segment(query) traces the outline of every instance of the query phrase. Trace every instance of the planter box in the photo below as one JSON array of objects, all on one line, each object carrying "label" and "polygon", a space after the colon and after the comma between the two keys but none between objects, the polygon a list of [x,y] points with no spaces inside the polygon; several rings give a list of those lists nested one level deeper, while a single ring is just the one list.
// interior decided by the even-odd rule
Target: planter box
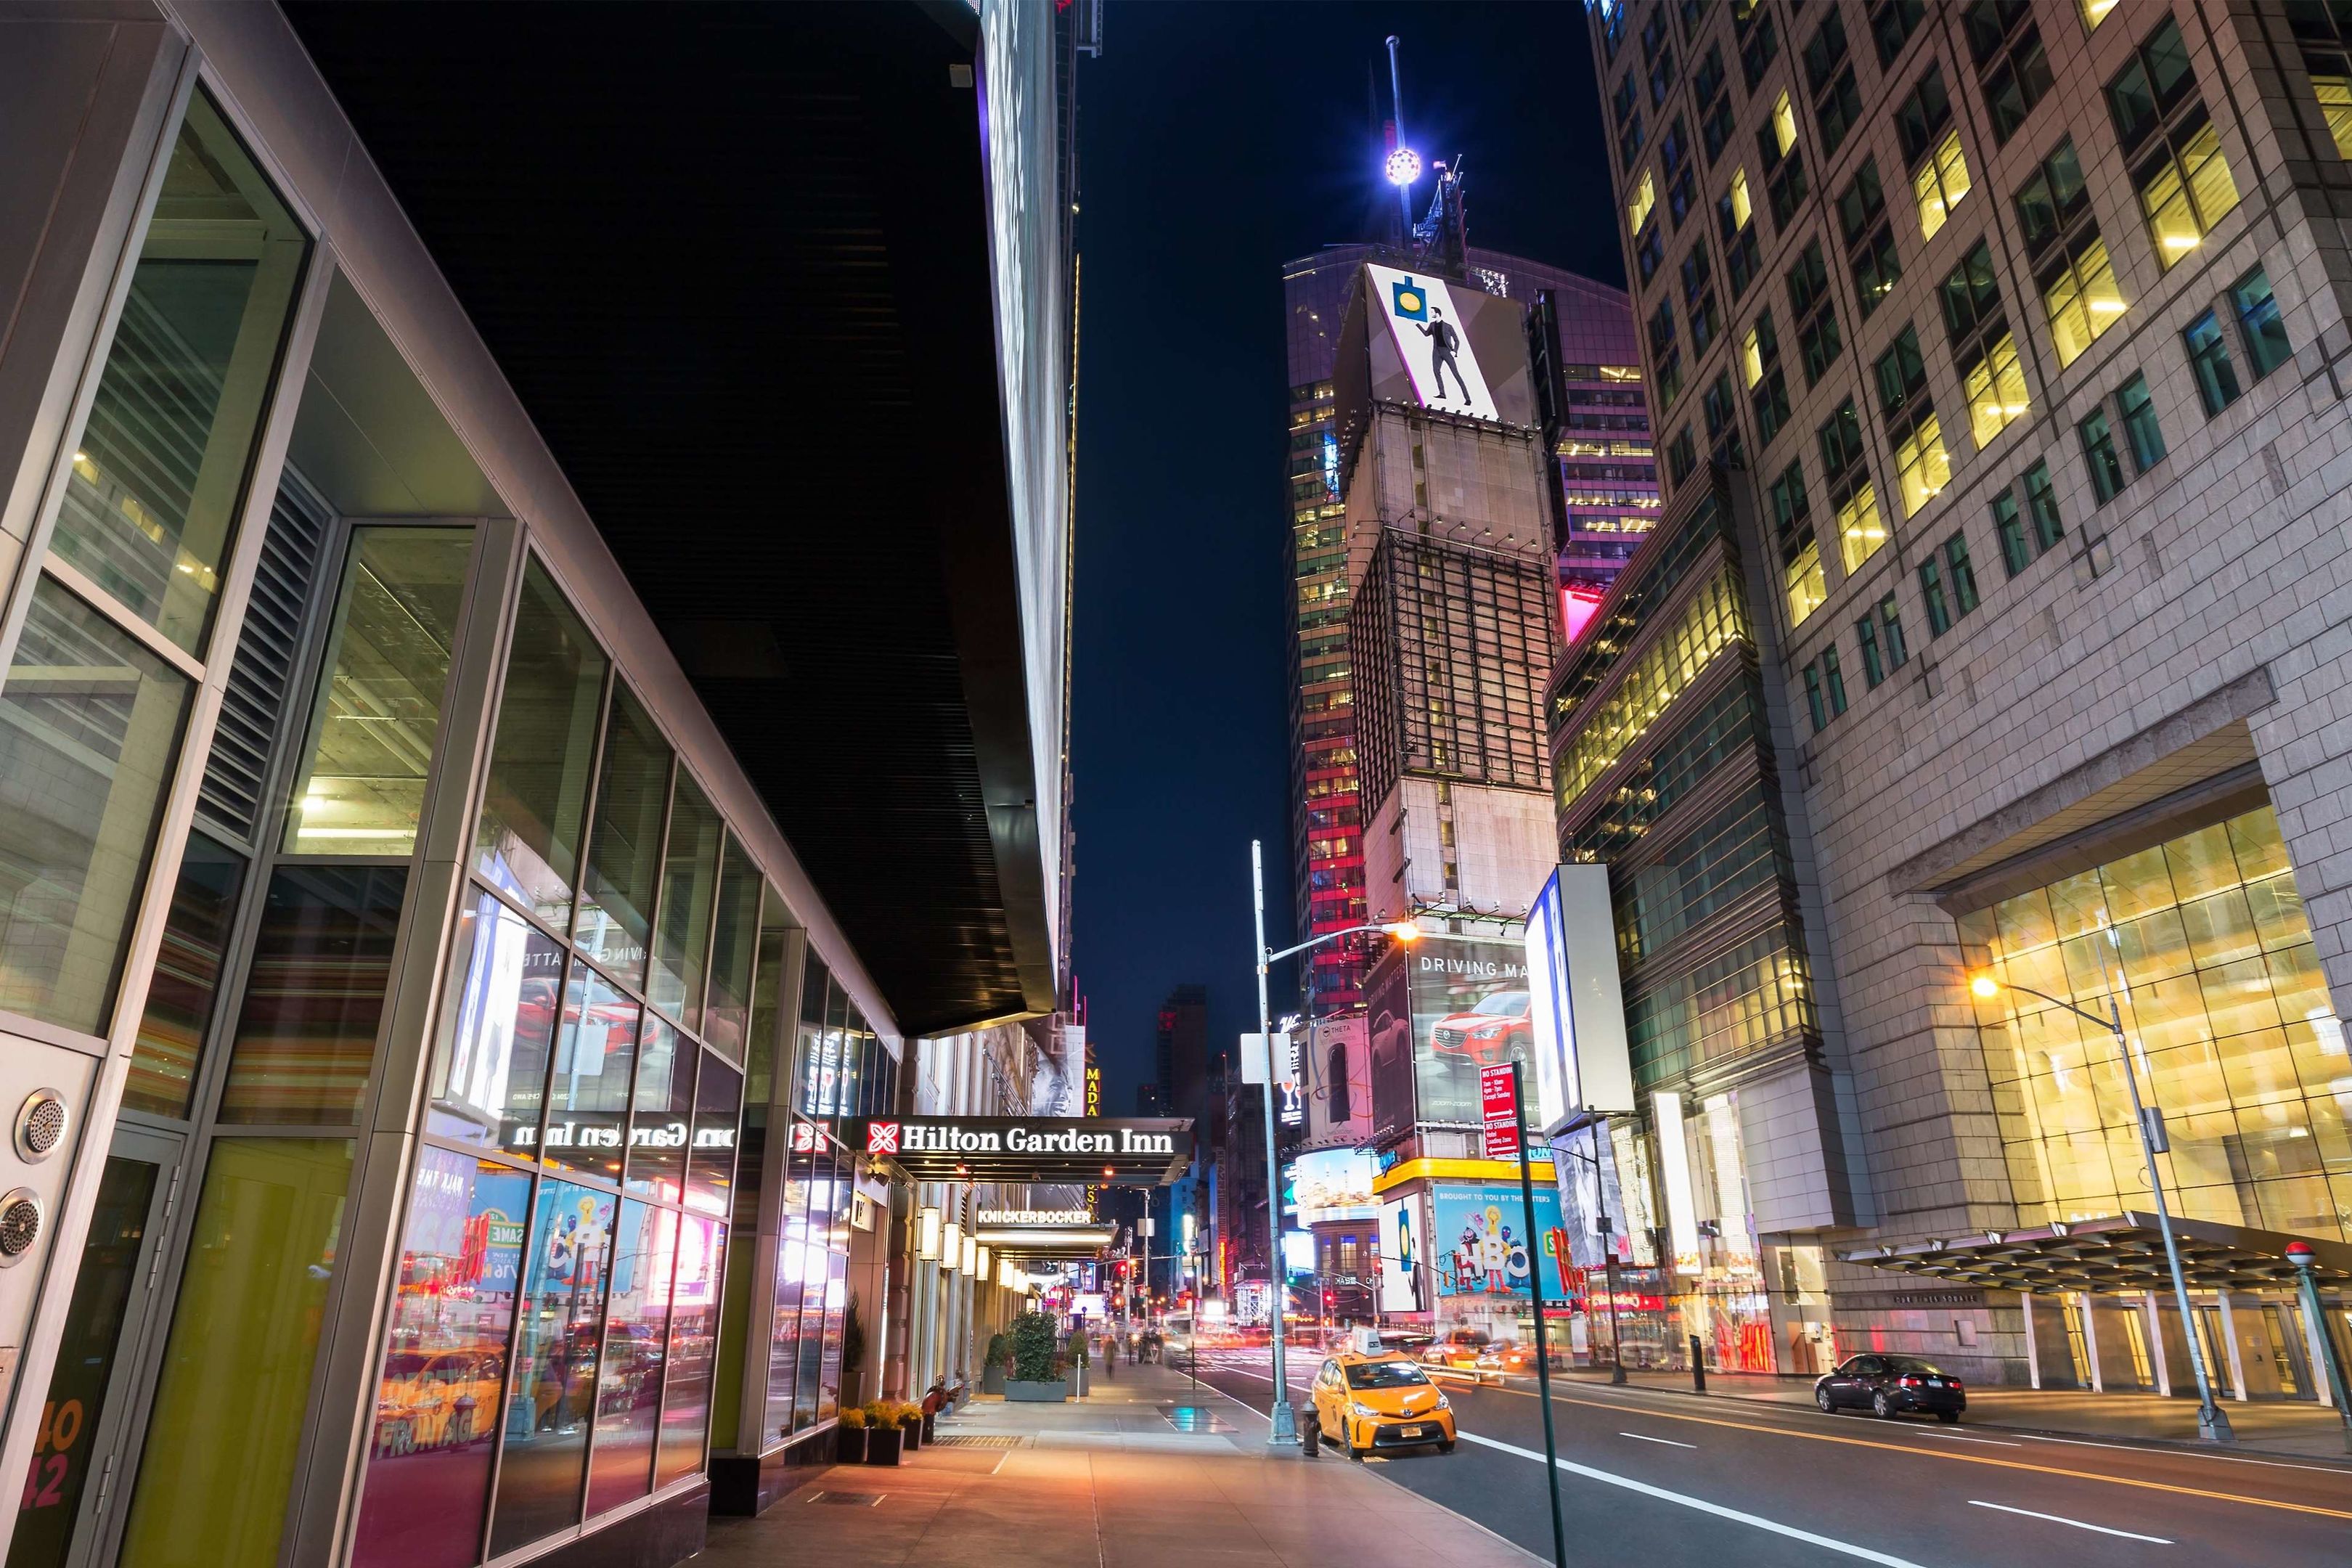
[{"label": "planter box", "polygon": [[900,1465],[903,1449],[902,1434],[896,1426],[868,1429],[866,1462],[870,1465],[895,1467]]},{"label": "planter box", "polygon": [[919,1422],[917,1426],[911,1427],[901,1425],[898,1428],[905,1452],[911,1454],[919,1450],[925,1439]]},{"label": "planter box", "polygon": [[869,1431],[863,1427],[838,1426],[836,1430],[836,1461],[843,1464],[860,1464],[866,1462],[867,1457]]},{"label": "planter box", "polygon": [[1070,1396],[1067,1381],[1029,1382],[1008,1379],[1004,1386],[1004,1396],[1008,1402],[1064,1402]]},{"label": "planter box", "polygon": [[1001,1363],[988,1365],[983,1372],[982,1389],[984,1394],[1003,1394],[1007,1377],[1006,1369]]}]

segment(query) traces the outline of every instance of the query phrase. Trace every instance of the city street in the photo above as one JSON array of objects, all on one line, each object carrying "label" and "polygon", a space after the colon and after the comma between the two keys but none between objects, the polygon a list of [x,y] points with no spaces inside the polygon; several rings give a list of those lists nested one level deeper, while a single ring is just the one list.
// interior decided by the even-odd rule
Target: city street
[{"label": "city street", "polygon": [[[1898,1422],[1654,1391],[1619,1391],[1580,1378],[1553,1393],[1570,1562],[1717,1568],[1733,1552],[1741,1564],[1800,1565],[1843,1560],[1917,1568],[2062,1562],[2086,1565],[2203,1563],[2299,1565],[2344,1561],[2352,1552],[2352,1468],[2082,1442],[1908,1420]],[[1500,1387],[1443,1377],[1462,1433],[1455,1454],[1417,1453],[1368,1460],[1382,1475],[1548,1560],[1552,1554],[1547,1498],[1539,1484],[1544,1439],[1532,1379],[1515,1377]],[[1207,1352],[1200,1363],[1201,1381],[1262,1412],[1270,1394],[1269,1355],[1262,1350]],[[1290,1361],[1294,1399],[1321,1359],[1312,1351]]]}]

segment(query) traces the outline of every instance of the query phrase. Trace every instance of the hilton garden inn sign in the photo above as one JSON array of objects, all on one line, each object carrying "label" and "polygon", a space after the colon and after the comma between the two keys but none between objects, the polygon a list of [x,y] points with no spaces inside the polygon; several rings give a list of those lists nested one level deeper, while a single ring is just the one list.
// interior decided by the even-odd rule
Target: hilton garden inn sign
[{"label": "hilton garden inn sign", "polygon": [[851,1148],[876,1159],[895,1161],[918,1179],[1054,1183],[1066,1182],[1160,1184],[1183,1170],[1192,1155],[1192,1127],[1189,1120],[1165,1119],[898,1117],[845,1123],[841,1133]]}]

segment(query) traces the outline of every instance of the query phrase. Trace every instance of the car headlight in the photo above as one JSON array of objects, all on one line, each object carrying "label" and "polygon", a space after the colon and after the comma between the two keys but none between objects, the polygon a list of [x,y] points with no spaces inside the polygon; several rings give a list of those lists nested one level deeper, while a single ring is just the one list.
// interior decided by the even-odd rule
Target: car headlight
[{"label": "car headlight", "polygon": [[1360,1402],[1352,1402],[1350,1407],[1353,1414],[1358,1417],[1370,1419],[1378,1417],[1381,1413],[1372,1407]]},{"label": "car headlight", "polygon": [[1435,1407],[1438,1411],[1444,1411],[1451,1409],[1450,1400],[1442,1394],[1438,1397]]}]

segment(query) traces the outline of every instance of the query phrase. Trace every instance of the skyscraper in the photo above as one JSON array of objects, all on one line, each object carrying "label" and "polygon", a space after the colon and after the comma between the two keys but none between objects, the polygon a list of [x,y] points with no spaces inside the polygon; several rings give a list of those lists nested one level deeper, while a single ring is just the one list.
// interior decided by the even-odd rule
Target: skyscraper
[{"label": "skyscraper", "polygon": [[[1711,7],[1600,0],[1587,7],[1670,489],[1664,521],[1615,586],[1551,693],[1562,853],[1610,863],[1640,1110],[1610,1125],[1631,1217],[1660,1235],[1669,1348],[1696,1334],[1711,1364],[1805,1373],[1856,1347],[1929,1355],[1970,1380],[2185,1394],[2200,1372],[2225,1397],[2308,1396],[2315,1324],[2271,1281],[2289,1235],[2352,1258],[2352,1156],[2345,1153],[2348,754],[2339,584],[2346,582],[2341,348],[2352,277],[2334,216],[2352,188],[2352,36],[2340,5],[2166,5],[2162,0],[1744,0]],[[2154,1182],[2196,1238],[2186,1321],[2157,1236]]]},{"label": "skyscraper", "polygon": [[[1342,312],[1360,265],[1391,251],[1370,245],[1334,246],[1285,265],[1289,398],[1291,743],[1294,871],[1300,939],[1370,919],[1365,887],[1362,797],[1359,787],[1354,673],[1347,638],[1349,596],[1341,437],[1334,423],[1334,372]],[[1544,596],[1559,595],[1562,629],[1571,636],[1654,519],[1658,487],[1639,368],[1636,334],[1625,295],[1609,286],[1515,257],[1473,248],[1463,284],[1528,305],[1549,405],[1556,579]],[[1356,943],[1333,943],[1313,956],[1301,986],[1307,1007],[1320,1016],[1360,1006],[1364,952]]]}]

